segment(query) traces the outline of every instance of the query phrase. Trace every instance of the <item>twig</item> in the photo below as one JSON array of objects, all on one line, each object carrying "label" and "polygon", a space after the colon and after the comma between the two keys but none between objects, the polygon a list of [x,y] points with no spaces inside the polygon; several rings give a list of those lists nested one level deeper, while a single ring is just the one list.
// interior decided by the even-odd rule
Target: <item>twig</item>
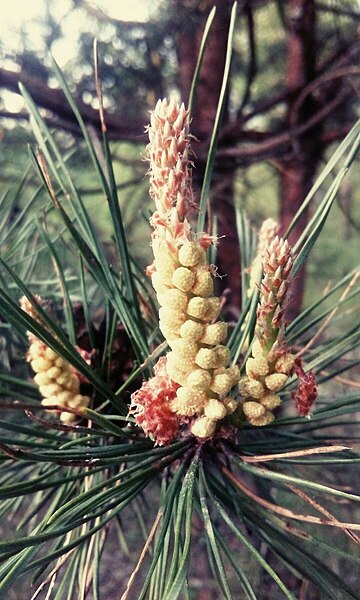
[{"label": "twig", "polygon": [[[336,376],[332,378],[338,382],[348,386],[360,389],[360,382],[353,381],[353,380],[340,376]],[[321,370],[320,373],[322,375],[326,375],[326,376],[330,374],[330,372],[325,370]]]},{"label": "twig", "polygon": [[[273,156],[277,153],[278,158],[281,154],[283,147],[288,148],[289,144],[294,136],[298,137],[303,135],[313,128],[326,118],[346,98],[342,92],[324,107],[320,109],[305,122],[280,134],[272,133],[260,142],[242,146],[220,147],[217,154],[217,159],[239,159],[253,161],[263,157]],[[236,122],[233,125],[233,131],[236,131]],[[250,134],[247,130],[246,135]],[[242,134],[246,132],[241,131]]]},{"label": "twig", "polygon": [[299,600],[306,600],[306,597],[309,585],[309,581],[307,580],[303,580],[301,585],[300,592]]},{"label": "twig", "polygon": [[[286,484],[289,489],[303,500],[311,505],[311,506],[324,515],[331,521],[333,522],[335,527],[340,522],[324,507],[314,500],[304,492],[291,484]],[[360,539],[357,535],[346,529],[345,528],[344,533],[350,537],[355,543],[360,544]]]},{"label": "twig", "polygon": [[[30,600],[35,600],[39,594],[46,585],[53,580],[52,587],[54,584],[56,575],[60,568],[63,566],[70,556],[72,554],[75,552],[75,548],[65,554],[63,557],[59,558],[55,566],[52,570],[44,580],[38,587],[32,596]],[[64,544],[68,543],[66,540],[70,540],[71,536],[71,531],[70,534],[68,533],[65,540]]]},{"label": "twig", "polygon": [[299,111],[300,107],[303,103],[306,97],[314,92],[315,90],[323,85],[336,79],[343,78],[351,76],[360,76],[360,67],[354,66],[345,66],[334,71],[320,76],[316,79],[312,81],[304,88],[296,99],[292,107],[290,121],[291,126],[294,127],[296,123],[296,116]]},{"label": "twig", "polygon": [[265,462],[277,459],[287,458],[294,457],[307,456],[317,454],[327,453],[338,452],[346,450],[351,450],[351,447],[341,446],[328,446],[324,447],[319,447],[310,449],[295,451],[291,451],[282,453],[254,456],[241,456],[241,460],[244,462],[254,463],[259,462]]},{"label": "twig", "polygon": [[136,575],[139,570],[147,552],[151,544],[157,529],[159,523],[163,515],[163,511],[159,511],[151,529],[148,537],[140,555],[138,562],[128,581],[126,589],[122,596],[120,600],[127,600],[129,596],[129,593],[134,582]]},{"label": "twig", "polygon": [[224,466],[222,470],[234,484],[237,487],[246,495],[260,505],[269,510],[284,517],[315,524],[329,526],[344,529],[349,529],[360,530],[360,524],[352,523],[346,523],[337,521],[321,519],[315,516],[299,514],[289,509],[284,508],[274,504],[260,497],[249,489],[246,485],[241,482]]}]

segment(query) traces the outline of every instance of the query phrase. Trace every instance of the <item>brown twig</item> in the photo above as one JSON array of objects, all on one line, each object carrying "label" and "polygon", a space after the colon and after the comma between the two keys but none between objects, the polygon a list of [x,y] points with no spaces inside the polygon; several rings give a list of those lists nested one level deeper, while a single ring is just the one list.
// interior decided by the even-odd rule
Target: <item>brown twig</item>
[{"label": "brown twig", "polygon": [[287,458],[291,458],[326,453],[338,452],[352,449],[350,447],[342,446],[327,446],[325,447],[319,447],[310,449],[295,451],[291,451],[282,453],[254,456],[241,456],[241,460],[248,463],[265,462],[278,459]]},{"label": "brown twig", "polygon": [[305,98],[311,94],[320,87],[334,80],[351,76],[360,76],[360,67],[354,66],[345,66],[332,72],[323,74],[312,81],[305,87],[302,90],[294,102],[291,109],[290,122],[291,126],[294,127],[296,123],[296,118],[301,106],[304,102]]},{"label": "brown twig", "polygon": [[355,388],[360,389],[360,382],[356,382],[351,380],[350,379],[339,376],[335,376],[334,379],[339,382],[344,384]]},{"label": "brown twig", "polygon": [[[60,568],[64,565],[71,555],[75,552],[75,548],[68,552],[62,557],[59,558],[55,566],[52,570],[42,582],[38,587],[32,596],[30,600],[35,600],[44,587],[49,583],[52,582],[52,585],[54,585],[56,576]],[[64,541],[64,545],[70,540],[71,536],[71,531],[70,534],[68,533]]]},{"label": "brown twig", "polygon": [[262,498],[255,493],[243,483],[238,480],[225,466],[222,470],[234,484],[237,487],[249,498],[265,508],[276,514],[279,514],[283,517],[310,523],[326,526],[336,527],[342,529],[349,529],[360,530],[360,524],[352,523],[347,523],[336,521],[322,519],[314,516],[297,513],[291,510],[274,504]]},{"label": "brown twig", "polygon": [[306,597],[309,586],[309,581],[307,580],[303,580],[301,586],[300,591],[299,600],[306,600]]},{"label": "brown twig", "polygon": [[[334,526],[339,525],[339,521],[324,507],[301,490],[295,486],[291,484],[286,484],[289,489],[295,494],[297,495],[303,500],[309,504],[316,510],[327,517],[331,521],[334,523]],[[355,543],[360,544],[360,538],[349,530],[344,528],[344,533],[350,537]]]},{"label": "brown twig", "polygon": [[151,544],[155,534],[160,521],[163,515],[163,511],[159,510],[151,529],[145,544],[140,555],[138,562],[128,581],[126,589],[122,595],[120,600],[128,600],[130,591],[134,583],[135,577],[139,570],[147,552]]},{"label": "brown twig", "polygon": [[[76,118],[73,113],[71,108],[65,100],[62,90],[51,88],[41,80],[35,78],[23,70],[19,73],[0,68],[0,88],[6,88],[19,95],[19,82],[23,83],[31,95],[34,101],[37,105],[46,109],[77,128]],[[133,119],[125,118],[119,115],[113,114],[107,112],[106,117],[106,121],[113,137],[117,139],[124,139],[131,140],[138,143],[144,143],[144,138],[143,132],[144,126],[144,118]],[[76,97],[77,106],[86,125],[93,125],[95,129],[99,129],[99,115],[97,110],[86,104]]]}]

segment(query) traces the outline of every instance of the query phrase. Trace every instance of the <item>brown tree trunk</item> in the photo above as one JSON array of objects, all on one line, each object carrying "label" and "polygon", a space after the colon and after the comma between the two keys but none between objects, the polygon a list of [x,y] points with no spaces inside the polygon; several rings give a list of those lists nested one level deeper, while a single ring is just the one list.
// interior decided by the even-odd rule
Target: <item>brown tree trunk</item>
[{"label": "brown tree trunk", "polygon": [[[305,121],[316,111],[315,101],[308,95],[301,106],[297,106],[297,95],[290,92],[303,88],[313,80],[315,71],[316,47],[316,13],[314,0],[288,0],[287,5],[288,31],[286,81],[286,85],[290,94],[287,108],[286,125],[291,129]],[[280,197],[280,218],[282,231],[285,232],[305,197],[311,187],[316,171],[321,152],[321,148],[319,143],[320,131],[313,129],[301,136],[294,137],[290,157],[282,163],[280,179],[281,192]],[[288,319],[293,319],[300,311],[304,294],[305,274],[303,269],[294,282],[293,298],[287,314]],[[308,222],[309,214],[307,209],[302,215],[289,237],[289,241],[293,243],[299,236]]]},{"label": "brown tree trunk", "polygon": [[[194,152],[202,156],[206,156],[214,124],[223,76],[227,44],[231,3],[227,0],[217,0],[207,3],[204,11],[204,3],[199,3],[197,14],[202,20],[204,24],[212,6],[216,5],[216,13],[207,43],[198,84],[196,100],[191,129],[193,135],[197,138],[198,142],[193,144]],[[217,261],[219,275],[225,276],[217,281],[221,292],[228,288],[232,289],[228,299],[231,307],[236,309],[240,304],[239,248],[235,222],[235,213],[233,199],[233,170],[226,174],[215,171],[213,175],[211,198],[211,208],[218,217],[218,235],[223,236],[218,248]],[[183,28],[177,40],[177,49],[179,64],[179,83],[183,100],[187,101],[195,68],[203,32],[203,26],[194,28],[189,27]],[[206,164],[196,159],[196,168],[194,172],[194,183],[195,189],[200,190]],[[228,121],[228,111],[226,105],[223,116],[223,125]],[[184,10],[182,1],[178,0],[179,10]]]}]

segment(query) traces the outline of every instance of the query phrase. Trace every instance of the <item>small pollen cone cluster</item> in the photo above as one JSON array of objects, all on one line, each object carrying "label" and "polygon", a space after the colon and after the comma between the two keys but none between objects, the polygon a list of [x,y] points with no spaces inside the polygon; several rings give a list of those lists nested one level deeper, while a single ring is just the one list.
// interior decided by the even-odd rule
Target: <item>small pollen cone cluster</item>
[{"label": "small pollen cone cluster", "polygon": [[261,276],[265,250],[274,239],[278,233],[280,228],[279,224],[270,217],[263,222],[258,233],[258,239],[257,252],[250,268],[250,278],[249,287],[247,293],[248,297],[251,296],[259,281]]},{"label": "small pollen cone cluster", "polygon": [[214,295],[214,268],[208,262],[206,252],[213,239],[204,233],[195,239],[187,218],[193,206],[189,162],[188,114],[183,104],[160,100],[151,116],[151,125],[148,130],[150,141],[149,147],[151,195],[154,199],[157,209],[151,220],[153,228],[152,244],[155,260],[146,272],[150,275],[160,305],[159,316],[160,328],[171,349],[166,358],[166,368],[168,376],[177,386],[176,395],[168,405],[181,423],[191,423],[191,432],[202,439],[213,435],[218,422],[235,410],[237,403],[229,396],[230,390],[239,382],[239,369],[235,366],[229,367],[230,356],[228,348],[223,343],[227,336],[227,324],[217,320],[220,310],[220,299]]},{"label": "small pollen cone cluster", "polygon": [[[275,237],[281,227],[273,219],[269,218],[264,221],[258,233],[257,253],[249,269],[250,280],[249,281],[249,286],[247,290],[247,297],[250,298],[258,286],[262,273],[262,268],[265,250]],[[243,342],[243,350],[246,351],[249,346],[249,337]],[[242,329],[243,330],[248,322],[249,314],[247,314]]]},{"label": "small pollen cone cluster", "polygon": [[[90,403],[90,398],[79,393],[81,380],[75,369],[61,357],[43,342],[30,332],[28,332],[29,345],[29,349],[27,357],[35,374],[34,381],[39,387],[40,392],[43,397],[41,402],[44,407],[55,405],[63,406],[65,408],[72,408],[87,407]],[[20,305],[22,309],[36,321],[40,322],[39,316],[35,311],[28,299],[25,296],[20,299]],[[75,414],[59,410],[60,414],[60,419],[65,423],[73,421],[77,418]],[[43,306],[43,301],[38,295],[36,299],[39,304]]]},{"label": "small pollen cone cluster", "polygon": [[280,397],[278,393],[285,385],[294,368],[295,357],[288,351],[284,338],[284,314],[290,283],[290,273],[293,261],[291,248],[286,240],[275,236],[271,242],[264,248],[262,269],[263,275],[260,287],[260,297],[257,311],[256,330],[256,339],[252,347],[252,355],[245,364],[246,376],[240,379],[239,389],[244,401],[242,405],[243,412],[247,420],[254,426],[266,426],[274,419],[273,410],[280,405]]}]

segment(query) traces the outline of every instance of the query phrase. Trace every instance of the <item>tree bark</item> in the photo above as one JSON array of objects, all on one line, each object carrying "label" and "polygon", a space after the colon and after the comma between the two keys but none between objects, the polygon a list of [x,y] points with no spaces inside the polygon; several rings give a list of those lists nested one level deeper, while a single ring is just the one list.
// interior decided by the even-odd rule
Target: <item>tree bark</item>
[{"label": "tree bark", "polygon": [[[314,115],[317,109],[316,103],[309,94],[298,107],[296,91],[305,87],[314,79],[316,66],[316,13],[314,0],[288,0],[287,12],[288,22],[287,65],[285,74],[288,100],[286,118],[286,124],[290,131],[294,132],[292,143],[292,150],[288,159],[282,161],[280,179],[280,219],[282,231],[285,232],[297,211],[300,207],[313,182],[322,148],[319,142],[321,124],[302,134],[296,134],[296,128]],[[291,320],[298,314],[301,308],[304,291],[305,274],[303,270],[297,277],[294,283],[292,302],[288,310],[287,318]],[[291,244],[298,238],[308,222],[309,214],[307,209],[303,213],[290,235],[289,240]]]}]

